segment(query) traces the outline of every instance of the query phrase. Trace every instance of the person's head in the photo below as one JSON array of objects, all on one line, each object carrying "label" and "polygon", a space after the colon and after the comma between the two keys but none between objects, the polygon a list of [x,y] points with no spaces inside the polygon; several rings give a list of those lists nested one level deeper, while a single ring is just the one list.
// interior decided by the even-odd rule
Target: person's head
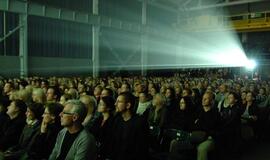
[{"label": "person's head", "polygon": [[45,88],[46,89],[48,87],[49,83],[47,80],[42,80],[41,83],[41,88]]},{"label": "person's head", "polygon": [[60,96],[60,92],[59,88],[54,86],[50,86],[47,90],[46,96],[47,102],[55,102],[59,100]]},{"label": "person's head", "polygon": [[149,92],[150,92],[150,94],[152,97],[156,95],[159,91],[156,87],[152,87]]},{"label": "person's head", "polygon": [[137,93],[143,92],[145,88],[144,84],[140,81],[136,81],[134,84],[134,92]]},{"label": "person's head", "polygon": [[62,105],[64,105],[66,101],[70,100],[71,98],[72,100],[72,96],[69,94],[63,94],[60,98],[59,104],[60,103]]},{"label": "person's head", "polygon": [[97,85],[94,89],[94,96],[97,98],[95,99],[99,99],[103,88],[101,85]]},{"label": "person's head", "polygon": [[193,87],[191,96],[194,98],[199,98],[200,96],[200,92],[198,88],[194,88]]},{"label": "person's head", "polygon": [[39,103],[33,103],[27,107],[26,116],[27,120],[40,120],[42,119],[42,115],[44,111],[44,108],[43,104]]},{"label": "person's head", "polygon": [[78,96],[78,92],[75,88],[72,88],[68,89],[67,95],[68,94],[70,94],[72,97],[72,99],[77,99],[79,95]]},{"label": "person's head", "polygon": [[131,91],[131,87],[130,84],[129,84],[126,82],[122,84],[120,89],[120,93],[129,92]]},{"label": "person's head", "polygon": [[87,109],[88,116],[90,114],[94,114],[93,113],[95,110],[97,106],[97,102],[95,98],[92,96],[86,95],[84,95],[80,97],[80,101],[84,104]]},{"label": "person's head", "polygon": [[169,88],[166,89],[165,96],[167,99],[174,99],[175,97],[175,92],[174,88],[169,87]]},{"label": "person's head", "polygon": [[22,115],[26,112],[27,106],[22,100],[14,100],[14,102],[13,100],[7,108],[7,113],[6,111],[7,115],[11,118],[19,116],[17,115]]},{"label": "person's head", "polygon": [[115,102],[113,97],[109,96],[104,96],[103,98],[102,96],[99,102],[97,111],[101,113],[105,113],[106,112],[111,114],[115,108],[114,106]]},{"label": "person's head", "polygon": [[79,94],[81,94],[85,92],[86,92],[87,87],[86,86],[86,85],[82,83],[78,83],[78,88],[77,86]]},{"label": "person's head", "polygon": [[22,90],[20,89],[25,89],[25,88],[28,84],[28,82],[24,80],[21,80],[19,83],[19,89]]},{"label": "person's head", "polygon": [[10,82],[6,82],[3,89],[4,94],[9,95],[14,89],[14,84]]},{"label": "person's head", "polygon": [[247,92],[246,99],[247,102],[254,102],[255,100],[255,96],[253,92]]},{"label": "person's head", "polygon": [[193,95],[192,94],[192,91],[188,88],[184,88],[186,89],[183,89],[182,93],[182,97],[189,96]]},{"label": "person's head", "polygon": [[34,88],[32,94],[32,98],[33,102],[38,103],[44,103],[46,98],[46,96],[43,90],[44,89],[38,88]]},{"label": "person's head", "polygon": [[61,121],[60,123],[60,118],[59,114],[62,112],[63,108],[63,106],[61,104],[57,103],[49,103],[47,104],[46,104],[44,112],[42,116],[43,117],[43,121],[47,124],[50,124],[55,123],[60,125]]},{"label": "person's head", "polygon": [[117,98],[116,103],[115,101],[116,111],[118,112],[125,113],[123,112],[130,111],[130,113],[132,113],[131,110],[132,112],[135,102],[135,97],[129,92],[123,92],[125,93],[121,93]]},{"label": "person's head", "polygon": [[265,95],[266,93],[266,89],[263,87],[259,89],[259,94],[261,95]]},{"label": "person's head", "polygon": [[237,103],[239,98],[238,99],[238,95],[234,92],[230,92],[228,96],[228,103],[231,105],[233,105]]},{"label": "person's head", "polygon": [[166,102],[166,100],[165,96],[159,93],[157,93],[153,98],[153,102],[152,102],[154,106],[164,106]]},{"label": "person's head", "polygon": [[186,96],[187,97],[182,97],[179,102],[180,111],[181,109],[182,111],[185,110],[187,111],[191,109],[193,104],[193,103],[191,98]]},{"label": "person's head", "polygon": [[242,101],[246,101],[246,97],[247,93],[246,91],[242,91],[241,93],[241,97]]},{"label": "person's head", "polygon": [[101,93],[101,97],[109,96],[113,97],[114,95],[113,90],[109,88],[104,88]]},{"label": "person's head", "polygon": [[214,96],[213,92],[205,92],[202,98],[202,106],[205,107],[211,107],[213,105],[214,101]]},{"label": "person's head", "polygon": [[221,84],[219,87],[219,88],[220,93],[224,93],[227,92],[228,87],[227,86],[226,84]]},{"label": "person's head", "polygon": [[86,116],[87,112],[87,110],[85,106],[81,101],[72,99],[66,102],[63,110],[60,114],[61,120],[61,125],[64,127],[69,127],[79,125],[83,122]]}]

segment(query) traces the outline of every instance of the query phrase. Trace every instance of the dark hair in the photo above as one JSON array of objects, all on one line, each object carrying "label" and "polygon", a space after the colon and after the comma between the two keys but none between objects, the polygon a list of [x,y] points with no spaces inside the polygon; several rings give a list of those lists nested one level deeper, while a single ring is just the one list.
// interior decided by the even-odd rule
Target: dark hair
[{"label": "dark hair", "polygon": [[44,107],[42,103],[32,103],[32,104],[28,106],[28,110],[29,108],[34,114],[36,119],[41,120],[42,120],[42,116],[44,111]]},{"label": "dark hair", "polygon": [[27,110],[27,106],[24,101],[20,100],[15,100],[13,101],[16,107],[19,108],[20,112],[20,114],[25,114],[26,110]]},{"label": "dark hair", "polygon": [[54,91],[54,95],[56,95],[56,99],[58,102],[61,96],[61,92],[58,86],[49,86],[48,89],[53,89]]},{"label": "dark hair", "polygon": [[112,89],[108,88],[103,88],[103,90],[106,90],[108,92],[109,96],[114,97],[114,93]]},{"label": "dark hair", "polygon": [[181,99],[184,99],[186,106],[186,107],[185,111],[189,112],[193,110],[194,106],[193,102],[191,97],[189,97],[185,96],[185,97],[180,98],[178,105],[180,103]]},{"label": "dark hair", "polygon": [[167,88],[166,89],[166,90],[170,90],[171,94],[171,97],[168,97],[174,99],[176,98],[176,96],[174,88],[170,87],[169,87]]},{"label": "dark hair", "polygon": [[124,93],[120,93],[119,96],[123,96],[125,100],[126,103],[130,103],[131,105],[131,109],[129,110],[133,110],[134,108],[135,102],[135,98],[133,94],[129,92],[122,92]]},{"label": "dark hair", "polygon": [[101,100],[105,103],[106,107],[107,108],[108,108],[110,113],[112,113],[113,112],[115,108],[114,103],[115,105],[115,101],[113,97],[111,96],[105,96],[100,98],[102,99]]},{"label": "dark hair", "polygon": [[59,115],[62,111],[64,107],[60,104],[58,103],[49,103],[45,105],[47,106],[46,107],[51,115],[55,116],[55,123],[60,124],[60,117]]}]

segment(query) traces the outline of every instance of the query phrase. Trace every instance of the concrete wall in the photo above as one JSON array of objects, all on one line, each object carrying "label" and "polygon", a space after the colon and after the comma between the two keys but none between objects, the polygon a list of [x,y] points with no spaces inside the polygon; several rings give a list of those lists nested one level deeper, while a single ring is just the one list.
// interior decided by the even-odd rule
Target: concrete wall
[{"label": "concrete wall", "polygon": [[0,56],[0,76],[9,77],[18,77],[20,72],[19,67],[20,69],[19,57],[15,56]]},{"label": "concrete wall", "polygon": [[[91,75],[92,73],[92,63],[90,59],[81,59],[63,58],[45,57],[47,58],[41,57],[29,57],[28,64],[29,71],[29,76],[37,75],[38,76],[50,76],[55,75],[59,76],[80,75]],[[0,75],[8,77],[19,77],[19,67],[20,69],[19,57],[5,56],[0,56]]]}]

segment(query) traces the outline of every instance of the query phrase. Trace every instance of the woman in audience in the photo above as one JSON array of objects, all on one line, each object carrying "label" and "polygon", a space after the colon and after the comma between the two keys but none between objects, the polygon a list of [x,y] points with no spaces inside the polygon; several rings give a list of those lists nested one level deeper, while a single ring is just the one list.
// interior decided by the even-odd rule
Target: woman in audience
[{"label": "woman in audience", "polygon": [[230,92],[227,99],[228,99],[228,107],[225,107],[222,105],[219,111],[219,112],[221,116],[221,122],[219,140],[220,151],[223,153],[223,157],[225,155],[236,154],[239,150],[240,141],[241,137],[241,115],[238,95],[234,92]]},{"label": "woman in audience", "polygon": [[149,108],[151,104],[150,95],[146,94],[148,93],[143,92],[139,94],[139,100],[138,107],[136,113],[136,114],[141,115],[143,115],[145,111]]},{"label": "woman in audience", "polygon": [[13,160],[13,159],[17,159],[23,155],[24,154],[25,154],[31,141],[33,137],[37,132],[40,126],[41,117],[43,113],[44,109],[43,104],[39,103],[33,103],[33,104],[27,107],[26,116],[26,124],[20,136],[19,143],[9,148],[4,152],[4,156],[6,160],[8,159]]},{"label": "woman in audience", "polygon": [[27,152],[23,157],[23,159],[34,160],[48,159],[49,156],[54,146],[58,132],[61,130],[60,118],[59,114],[62,112],[63,108],[64,107],[60,104],[56,103],[50,103],[46,105],[45,110],[43,114],[43,118],[40,129],[34,137],[31,143],[28,148],[29,148]]},{"label": "woman in audience", "polygon": [[243,124],[242,131],[242,137],[245,139],[249,139],[254,137],[255,135],[257,125],[258,115],[258,109],[257,105],[255,101],[255,95],[251,92],[247,92],[246,99],[246,105],[243,105],[240,110],[241,110],[241,123]]},{"label": "woman in audience", "polygon": [[181,130],[186,131],[190,131],[190,127],[191,123],[195,120],[193,119],[194,117],[193,108],[193,103],[190,97],[182,97],[179,102],[178,105],[177,109],[170,115],[167,116],[168,122],[166,127],[168,128]]},{"label": "woman in audience", "polygon": [[92,132],[96,138],[99,146],[99,159],[102,160],[106,159],[106,155],[108,155],[109,151],[109,146],[108,146],[110,138],[111,132],[113,132],[111,129],[112,122],[113,118],[114,104],[114,98],[110,96],[104,96],[103,98],[102,96],[99,102],[97,111],[102,114],[100,117],[95,120]]}]

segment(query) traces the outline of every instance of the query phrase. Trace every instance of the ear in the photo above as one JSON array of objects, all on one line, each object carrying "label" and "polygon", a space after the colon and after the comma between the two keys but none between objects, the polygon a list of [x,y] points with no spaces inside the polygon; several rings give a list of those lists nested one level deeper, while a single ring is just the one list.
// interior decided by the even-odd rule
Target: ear
[{"label": "ear", "polygon": [[73,122],[77,121],[79,119],[79,115],[78,114],[74,114],[73,117]]},{"label": "ear", "polygon": [[132,109],[131,108],[131,104],[132,103],[128,102],[126,108],[128,110]]}]

